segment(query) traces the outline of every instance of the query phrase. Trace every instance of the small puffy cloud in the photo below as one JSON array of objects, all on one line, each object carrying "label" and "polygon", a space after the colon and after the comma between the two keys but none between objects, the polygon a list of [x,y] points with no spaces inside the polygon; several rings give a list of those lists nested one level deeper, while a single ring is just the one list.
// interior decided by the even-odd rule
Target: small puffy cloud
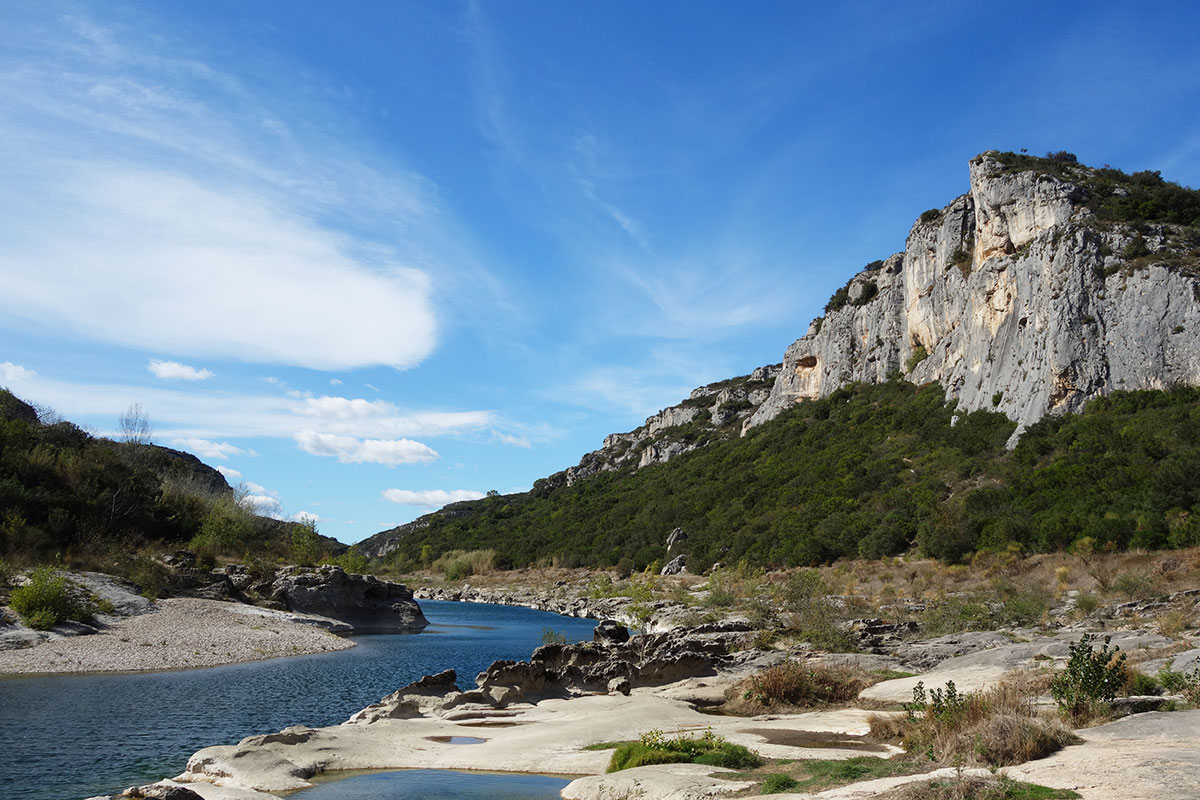
[{"label": "small puffy cloud", "polygon": [[224,460],[236,455],[247,455],[247,451],[228,442],[216,442],[201,438],[180,438],[172,439],[170,443],[183,449],[196,454],[202,458],[218,460]]},{"label": "small puffy cloud", "polygon": [[30,380],[36,376],[36,372],[19,365],[7,361],[0,364],[0,379],[7,383],[15,383]]},{"label": "small puffy cloud", "polygon": [[285,519],[282,502],[279,493],[254,482],[247,481],[238,486],[238,502],[241,507],[253,513],[281,520]]},{"label": "small puffy cloud", "polygon": [[217,471],[228,480],[242,480],[243,475],[240,471],[223,465],[216,466]]},{"label": "small puffy cloud", "polygon": [[213,377],[214,373],[207,369],[200,369],[174,361],[166,361],[151,359],[147,369],[158,378],[168,380],[202,381]]},{"label": "small puffy cloud", "polygon": [[332,386],[342,385],[343,381],[337,378],[333,378],[329,380],[329,384]]},{"label": "small puffy cloud", "polygon": [[360,439],[356,437],[317,432],[313,430],[302,430],[293,437],[301,449],[310,454],[324,456],[334,456],[342,463],[377,463],[393,466],[404,464],[431,462],[439,457],[436,451],[422,443],[408,439]]},{"label": "small puffy cloud", "polygon": [[450,503],[484,498],[485,494],[477,491],[461,489],[453,490],[426,490],[416,491],[397,489],[387,489],[382,492],[383,498],[391,502],[399,504],[426,507],[440,507]]},{"label": "small puffy cloud", "polygon": [[323,521],[320,516],[313,512],[302,510],[290,516],[292,521],[304,523],[305,522],[317,523]]}]

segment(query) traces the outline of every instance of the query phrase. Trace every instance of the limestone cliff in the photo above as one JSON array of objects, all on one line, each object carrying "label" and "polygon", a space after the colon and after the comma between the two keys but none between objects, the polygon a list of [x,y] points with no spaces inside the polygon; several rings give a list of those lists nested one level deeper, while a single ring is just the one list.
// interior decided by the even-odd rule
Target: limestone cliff
[{"label": "limestone cliff", "polygon": [[856,274],[804,336],[789,346],[769,397],[744,423],[743,431],[773,418],[798,400],[825,396],[849,382],[878,382],[899,373],[915,383],[939,382],[963,410],[994,409],[1019,422],[1018,432],[1048,413],[1078,411],[1089,399],[1107,392],[1200,383],[1200,248],[1187,189],[1162,182],[1155,172],[1131,176],[1185,193],[1187,226],[1151,222],[1119,219],[1113,211],[1138,184],[1112,169],[1094,170],[1074,163],[988,152],[970,161],[970,191],[939,210],[929,210],[913,225],[903,251]]}]

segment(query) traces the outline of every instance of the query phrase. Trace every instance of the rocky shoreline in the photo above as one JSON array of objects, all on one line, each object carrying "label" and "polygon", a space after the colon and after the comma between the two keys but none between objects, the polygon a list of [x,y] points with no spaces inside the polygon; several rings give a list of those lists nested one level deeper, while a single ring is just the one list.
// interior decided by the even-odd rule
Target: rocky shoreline
[{"label": "rocky shoreline", "polygon": [[61,573],[74,593],[97,609],[90,622],[64,621],[47,631],[32,630],[7,610],[0,617],[0,674],[33,674],[154,671],[206,667],[347,649],[355,645],[338,634],[421,631],[428,623],[408,588],[370,576],[346,574],[340,567],[299,568],[287,567],[258,576],[239,564],[212,570],[196,570],[193,559],[167,559],[174,597],[153,601],[141,596],[133,583],[97,573]]},{"label": "rocky shoreline", "polygon": [[[969,654],[946,657],[923,674],[880,681],[859,695],[868,707],[751,716],[711,715],[704,709],[723,703],[740,680],[784,659],[853,664],[873,669],[883,665],[905,666],[899,659],[868,654],[819,655],[755,647],[756,631],[736,623],[630,637],[615,621],[598,625],[592,642],[538,647],[528,662],[496,662],[465,689],[452,671],[421,678],[336,725],[324,728],[295,727],[196,752],[178,777],[128,791],[126,797],[158,797],[173,800],[266,800],[311,785],[311,779],[345,770],[424,768],[583,775],[561,792],[569,800],[633,797],[696,800],[751,790],[758,785],[724,769],[692,764],[655,765],[604,774],[611,753],[595,744],[635,739],[650,730],[687,734],[707,731],[775,759],[843,759],[857,756],[873,716],[905,713],[872,710],[909,697],[918,679],[933,687],[953,680],[961,692],[982,690],[1017,672],[1065,660],[1073,635],[1064,633],[992,640]],[[1192,746],[1200,732],[1200,711],[1142,713],[1078,732],[1083,741],[1052,756],[1007,769],[1014,778],[1077,791],[1087,800],[1183,800],[1193,797],[1200,771],[1200,752]],[[772,794],[786,800],[876,797],[903,783],[939,776],[988,775],[988,770],[932,771],[854,784],[818,794]],[[1113,641],[1129,653],[1163,646],[1164,638],[1147,632],[1116,633]],[[1176,670],[1200,659],[1200,649],[1166,657]],[[875,755],[894,756],[900,749],[879,743]]]}]

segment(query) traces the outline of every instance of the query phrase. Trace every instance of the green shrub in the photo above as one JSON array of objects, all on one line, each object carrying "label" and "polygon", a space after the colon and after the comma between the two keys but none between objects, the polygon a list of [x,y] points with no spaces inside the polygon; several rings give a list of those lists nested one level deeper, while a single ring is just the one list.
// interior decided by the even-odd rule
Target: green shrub
[{"label": "green shrub", "polygon": [[371,560],[364,554],[359,551],[355,544],[339,555],[326,558],[323,563],[339,566],[347,573],[364,574],[368,569]]},{"label": "green shrub", "polygon": [[926,349],[923,345],[917,345],[913,349],[911,354],[906,363],[906,372],[910,372],[920,363],[928,357],[928,353]]},{"label": "green shrub", "polygon": [[55,568],[44,566],[38,568],[31,574],[29,583],[13,589],[10,595],[9,604],[29,627],[40,630],[48,629],[66,620],[91,621],[94,611],[90,604],[75,600],[71,595],[67,580]]},{"label": "green shrub", "polygon": [[981,764],[989,766],[1009,766],[1045,756],[1079,740],[1058,721],[1044,719],[1034,716],[1029,687],[1013,683],[1003,684],[985,692],[959,693],[953,683],[948,681],[944,688],[926,692],[923,682],[914,687],[912,703],[906,704],[908,714],[904,719],[872,719],[871,736],[878,739],[900,739],[912,758],[947,764]]},{"label": "green shrub", "polygon": [[1162,692],[1162,688],[1156,678],[1136,670],[1128,670],[1127,683],[1125,690],[1126,694],[1142,696],[1149,695],[1160,695]]},{"label": "green shrub", "polygon": [[541,638],[542,645],[564,645],[568,643],[567,637],[564,633],[545,626],[542,631]]},{"label": "green shrub", "polygon": [[320,540],[315,521],[308,519],[293,524],[291,532],[291,558],[295,564],[303,566],[312,566],[316,563],[319,556]]},{"label": "green shrub", "polygon": [[642,735],[638,741],[623,745],[614,752],[607,771],[612,772],[645,765],[670,763],[696,763],[732,769],[751,769],[762,765],[762,759],[754,752],[743,746],[730,743],[722,737],[715,735],[710,729],[700,736],[683,735],[668,740],[660,730],[654,730]]},{"label": "green shrub", "polygon": [[1113,699],[1126,683],[1127,677],[1125,662],[1126,656],[1118,647],[1110,648],[1111,636],[1106,636],[1098,650],[1092,648],[1097,636],[1087,632],[1079,641],[1069,645],[1069,657],[1065,670],[1056,677],[1051,687],[1051,694],[1061,711],[1070,717],[1081,717],[1093,712],[1100,703]]},{"label": "green shrub", "polygon": [[942,213],[940,208],[932,208],[922,212],[919,219],[921,223],[930,223],[940,218]]},{"label": "green shrub", "polygon": [[1193,706],[1200,706],[1200,664],[1186,673],[1173,671],[1165,665],[1157,675],[1157,682],[1166,691],[1173,694],[1182,694],[1187,702]]},{"label": "green shrub", "polygon": [[831,296],[824,309],[826,314],[839,310],[845,306],[849,301],[849,290],[848,285],[840,288]]},{"label": "green shrub", "polygon": [[762,794],[772,794],[786,792],[793,790],[799,785],[799,782],[790,776],[780,773],[774,773],[766,776],[760,785],[759,792]]}]

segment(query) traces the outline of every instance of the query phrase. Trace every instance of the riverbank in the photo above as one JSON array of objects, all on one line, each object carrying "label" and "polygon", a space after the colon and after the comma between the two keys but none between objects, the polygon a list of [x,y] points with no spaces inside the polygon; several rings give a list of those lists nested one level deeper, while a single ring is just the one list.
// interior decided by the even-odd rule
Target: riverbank
[{"label": "riverbank", "polygon": [[[579,696],[545,696],[553,690],[527,665],[500,664],[479,679],[478,688],[459,692],[449,675],[416,682],[341,724],[323,728],[290,727],[274,734],[248,737],[236,745],[205,748],[190,758],[186,772],[158,786],[182,786],[204,800],[267,800],[309,785],[313,777],[345,770],[428,768],[585,775],[562,791],[568,800],[597,800],[640,797],[692,800],[735,794],[759,797],[762,777],[701,765],[658,764],[605,775],[613,742],[634,740],[655,729],[667,736],[712,734],[749,748],[781,765],[812,759],[843,760],[867,754],[887,758],[900,753],[898,747],[869,740],[872,716],[904,716],[904,712],[879,710],[890,698],[911,698],[914,680],[934,688],[952,679],[961,691],[979,691],[1033,671],[1062,668],[1073,634],[1025,635],[947,659],[920,675],[883,680],[863,692],[855,706],[829,710],[763,713],[752,717],[705,713],[728,697],[741,680],[781,658],[807,658],[803,653],[732,650],[722,669],[656,686],[635,686]],[[1184,800],[1192,797],[1200,778],[1200,752],[1193,747],[1200,730],[1200,710],[1138,714],[1077,732],[1082,741],[1046,758],[1007,768],[1011,777],[1078,792],[1085,800]],[[990,775],[988,769],[938,770],[930,763],[928,772],[850,784],[815,795],[821,799],[882,797],[900,783]],[[1167,643],[1149,632],[1126,632],[1113,638],[1124,652],[1154,652]],[[599,643],[549,653],[566,666],[578,665],[584,652],[607,652],[616,645]],[[877,655],[817,656],[874,670],[884,664]],[[1168,657],[1179,670],[1198,653]],[[772,796],[795,800],[815,796],[791,792]],[[649,643],[631,645],[630,652],[644,653]],[[691,637],[676,636],[669,653]],[[652,652],[645,663],[662,663]]]},{"label": "riverbank", "polygon": [[0,652],[0,674],[23,674],[123,672],[196,668],[248,662],[285,656],[330,652],[354,647],[354,643],[311,623],[301,622],[305,617],[242,604],[194,598],[177,598],[157,601],[149,612],[112,620],[94,634],[50,639],[34,646]]}]

